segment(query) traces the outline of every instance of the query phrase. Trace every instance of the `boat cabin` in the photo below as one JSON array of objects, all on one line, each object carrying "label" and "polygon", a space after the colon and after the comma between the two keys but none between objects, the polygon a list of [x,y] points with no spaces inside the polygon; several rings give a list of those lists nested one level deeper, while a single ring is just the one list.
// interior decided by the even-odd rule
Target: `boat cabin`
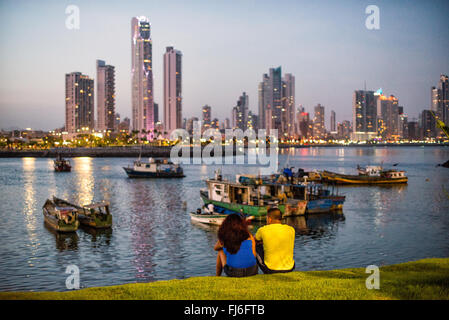
[{"label": "boat cabin", "polygon": [[106,215],[110,214],[109,207],[109,203],[107,202],[101,202],[99,203],[95,203],[83,206],[87,215],[92,214],[101,214]]}]

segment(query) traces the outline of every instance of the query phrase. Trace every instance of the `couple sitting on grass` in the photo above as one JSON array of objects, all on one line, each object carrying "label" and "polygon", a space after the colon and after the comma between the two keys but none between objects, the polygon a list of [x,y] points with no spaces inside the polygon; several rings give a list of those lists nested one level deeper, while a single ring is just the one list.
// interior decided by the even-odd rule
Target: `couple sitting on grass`
[{"label": "couple sitting on grass", "polygon": [[267,225],[258,229],[255,237],[249,232],[246,220],[237,214],[230,214],[223,222],[218,231],[218,240],[214,248],[218,252],[216,270],[216,275],[221,276],[223,269],[227,276],[234,277],[244,277],[258,274],[258,265],[265,274],[291,272],[295,267],[295,263],[293,257],[295,230],[290,226],[281,223],[282,215],[278,208],[270,208],[267,213]]}]

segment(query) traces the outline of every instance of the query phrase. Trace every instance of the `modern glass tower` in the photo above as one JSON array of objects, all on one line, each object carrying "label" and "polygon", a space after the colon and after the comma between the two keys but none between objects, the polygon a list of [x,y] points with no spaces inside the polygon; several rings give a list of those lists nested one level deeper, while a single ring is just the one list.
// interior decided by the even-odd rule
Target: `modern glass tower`
[{"label": "modern glass tower", "polygon": [[176,50],[172,47],[167,47],[164,56],[164,125],[168,138],[172,131],[179,128],[182,128],[182,55],[181,51]]},{"label": "modern glass tower", "polygon": [[96,92],[97,100],[97,130],[104,132],[110,131],[110,132],[114,131],[115,125],[115,70],[114,66],[104,64],[106,62],[98,59],[96,63],[97,75],[97,94]]},{"label": "modern glass tower", "polygon": [[154,100],[153,81],[152,58],[152,43],[150,35],[150,24],[148,18],[142,16],[137,17],[133,17],[131,21],[131,44],[132,64],[131,68],[132,88],[132,126],[133,130],[137,130],[141,136],[145,135],[151,139],[153,138],[154,130]]},{"label": "modern glass tower", "polygon": [[380,90],[378,92],[362,90],[355,90],[353,96],[353,129],[352,140],[369,140],[377,136],[377,96],[381,94]]}]

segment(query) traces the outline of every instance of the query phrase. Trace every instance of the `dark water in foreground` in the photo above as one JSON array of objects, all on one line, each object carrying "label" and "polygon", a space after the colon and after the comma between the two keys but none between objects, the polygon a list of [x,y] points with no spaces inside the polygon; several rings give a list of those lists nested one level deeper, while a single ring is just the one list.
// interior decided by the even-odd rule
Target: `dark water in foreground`
[{"label": "dark water in foreground", "polygon": [[[216,257],[212,247],[216,240],[216,228],[191,223],[189,212],[201,206],[199,190],[204,187],[204,179],[213,176],[214,166],[185,166],[186,178],[174,180],[129,180],[122,168],[133,160],[120,158],[72,158],[72,173],[54,173],[52,167],[52,159],[24,158],[20,159],[0,159],[0,291],[21,290],[66,290],[66,267],[73,264],[79,266],[81,287],[88,287],[201,276],[214,275]],[[399,168],[406,170],[409,177],[409,185],[384,187],[340,187],[339,192],[348,196],[342,214],[303,217],[287,220],[296,230],[295,255],[297,270],[328,269],[397,263],[429,257],[449,257],[449,169],[434,166],[449,159],[449,147],[384,147],[380,148],[313,148],[282,150],[279,159],[281,166],[288,158],[290,166],[301,167],[307,170],[326,169],[352,174],[357,164],[379,164],[383,161],[386,166],[399,162]],[[81,229],[70,235],[56,235],[44,225],[41,207],[47,198],[54,195],[80,203],[104,199],[110,201],[114,224],[111,231],[94,231]],[[256,168],[235,165],[222,168],[224,176],[239,173],[258,173]]]}]

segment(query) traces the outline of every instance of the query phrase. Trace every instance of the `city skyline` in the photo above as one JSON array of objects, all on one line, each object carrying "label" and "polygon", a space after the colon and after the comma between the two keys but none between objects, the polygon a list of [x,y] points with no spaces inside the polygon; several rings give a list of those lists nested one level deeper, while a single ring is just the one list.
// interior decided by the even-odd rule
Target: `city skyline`
[{"label": "city skyline", "polygon": [[[128,9],[113,1],[104,11],[100,10],[101,2],[93,4],[81,1],[77,4],[80,9],[81,24],[79,30],[67,30],[64,25],[66,4],[49,3],[45,5],[27,2],[15,5],[7,1],[1,3],[2,20],[5,25],[14,17],[16,28],[8,33],[4,27],[1,36],[6,48],[15,48],[19,50],[1,50],[3,77],[1,81],[0,128],[15,126],[49,130],[64,125],[64,90],[61,77],[75,70],[91,76],[95,74],[95,60],[103,59],[116,67],[116,112],[131,119],[129,20],[139,14],[147,16],[152,27],[154,81],[154,101],[163,105],[163,50],[170,45],[181,48],[186,59],[183,65],[183,119],[201,115],[201,107],[207,104],[213,107],[215,117],[223,120],[229,117],[235,104],[235,97],[246,91],[250,99],[249,111],[257,113],[257,86],[264,71],[280,65],[296,78],[296,109],[301,103],[309,113],[319,103],[336,112],[338,122],[352,118],[352,93],[366,85],[369,89],[386,88],[387,93],[400,97],[402,105],[409,118],[417,118],[423,109],[431,109],[431,87],[436,85],[439,74],[448,74],[449,64],[443,53],[448,51],[448,32],[442,22],[449,5],[445,2],[429,4],[415,3],[412,8],[404,2],[392,4],[384,1],[377,2],[381,15],[381,30],[369,30],[365,28],[365,3],[352,2],[342,5],[324,1],[319,4],[285,2],[277,9],[288,16],[298,15],[294,20],[270,18],[270,10],[277,5],[272,2],[238,2],[209,4],[203,1],[194,1],[188,4],[177,4],[184,15],[175,13],[179,23],[172,25],[164,21],[174,5],[157,5],[138,2],[130,4]],[[40,40],[27,43],[35,59],[29,59],[22,51],[25,28],[19,22],[34,14],[35,28]],[[250,10],[250,23],[243,23],[239,20],[243,15],[232,16],[236,8]],[[274,49],[267,48],[263,51],[265,35],[269,37],[281,29],[287,31],[272,39]],[[44,86],[34,85],[36,77],[44,75]],[[207,25],[209,30],[203,30],[204,23],[212,17],[217,18]],[[209,71],[214,69],[213,81],[208,81]],[[422,16],[417,24],[416,14],[418,10]],[[189,31],[181,26],[189,21]],[[100,26],[98,16],[106,18]],[[47,117],[37,117],[43,112],[49,113]],[[268,20],[270,28],[261,28]],[[401,16],[397,19],[393,12],[400,12]],[[57,36],[61,41],[49,43]]]}]

